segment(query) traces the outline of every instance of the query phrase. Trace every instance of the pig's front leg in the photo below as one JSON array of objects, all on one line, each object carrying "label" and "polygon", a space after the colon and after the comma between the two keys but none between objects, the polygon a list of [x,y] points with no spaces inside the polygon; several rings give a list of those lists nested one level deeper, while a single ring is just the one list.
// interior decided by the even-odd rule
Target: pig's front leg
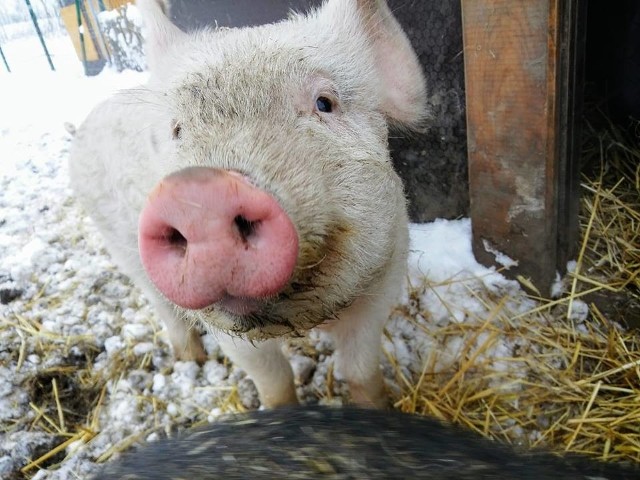
[{"label": "pig's front leg", "polygon": [[244,370],[254,382],[258,391],[262,405],[269,408],[299,404],[294,385],[294,378],[291,366],[282,352],[280,339],[273,339],[253,343],[221,333],[218,337],[219,344],[226,355],[237,365]]},{"label": "pig's front leg", "polygon": [[177,314],[173,308],[161,299],[152,297],[152,304],[159,316],[166,326],[169,339],[172,346],[174,355],[177,360],[186,361],[194,361],[201,365],[205,363],[207,359],[207,354],[204,348],[200,334],[197,328],[186,323],[184,319],[178,318]]},{"label": "pig's front leg", "polygon": [[338,319],[321,327],[332,337],[335,346],[334,365],[335,371],[345,379],[349,387],[352,403],[366,407],[387,408],[388,402],[380,366],[382,350],[381,345],[381,338],[385,321],[388,317],[389,307],[389,301],[381,302],[379,298],[363,297],[342,313]]},{"label": "pig's front leg", "polygon": [[382,336],[385,324],[397,300],[402,287],[406,270],[406,254],[404,248],[405,242],[403,238],[404,230],[399,233],[400,240],[385,276],[366,293],[359,298],[349,307],[339,314],[339,318],[319,327],[332,337],[335,346],[334,363],[335,370],[344,377],[349,386],[352,403],[365,407],[387,408],[389,404],[380,365],[382,354]]}]

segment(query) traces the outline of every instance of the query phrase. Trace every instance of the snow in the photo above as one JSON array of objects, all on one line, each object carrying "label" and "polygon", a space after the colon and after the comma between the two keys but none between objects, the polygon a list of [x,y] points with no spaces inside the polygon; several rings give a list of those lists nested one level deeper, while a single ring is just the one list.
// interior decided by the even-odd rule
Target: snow
[{"label": "snow", "polygon": [[[68,186],[67,157],[72,137],[69,124],[78,126],[92,107],[117,89],[144,84],[146,73],[105,71],[93,78],[86,78],[69,39],[62,36],[47,39],[57,70],[51,73],[35,37],[17,40],[3,45],[14,73],[0,72],[0,291],[15,293],[14,298],[0,305],[0,348],[0,433],[0,451],[0,477],[7,475],[33,457],[39,446],[47,444],[47,435],[28,431],[28,420],[35,418],[25,378],[93,352],[93,370],[107,375],[129,350],[139,361],[139,366],[109,381],[96,426],[96,435],[88,442],[77,440],[67,448],[68,457],[57,470],[41,470],[34,479],[87,478],[96,468],[95,460],[124,439],[156,439],[154,428],[183,424],[197,418],[212,421],[222,413],[219,403],[235,389],[246,409],[259,407],[256,389],[241,371],[225,361],[213,335],[203,337],[210,359],[202,368],[191,362],[173,362],[166,337],[146,300],[113,265],[94,226],[79,209]],[[439,344],[425,332],[449,322],[476,321],[487,314],[486,307],[472,292],[482,287],[501,295],[523,296],[517,283],[477,263],[472,253],[470,220],[440,221],[412,226],[408,284],[420,295],[405,294],[403,301],[418,321],[410,324],[402,315],[390,319],[383,344],[409,379],[432,358],[435,370],[452,364],[460,353],[462,338],[450,338]],[[318,391],[325,391],[332,354],[331,344],[320,332],[311,332],[310,341],[316,351],[312,356],[293,348],[289,350],[301,399],[312,401]],[[60,354],[41,358],[22,330],[30,327],[39,335],[60,335]],[[499,361],[514,346],[505,341],[483,354]],[[510,306],[515,311],[524,311],[533,305],[525,299]],[[337,381],[332,402],[339,402],[345,387]],[[386,359],[383,366],[390,387],[397,390]],[[582,318],[586,305],[575,302],[573,315]],[[22,429],[7,429],[22,418],[27,420]],[[158,401],[167,405],[163,410],[153,407]],[[24,355],[15,352],[23,347]]]},{"label": "snow", "polygon": [[493,246],[485,239],[483,239],[483,245],[486,251],[494,255],[496,262],[500,264],[508,270],[513,267],[518,266],[519,262],[502,253]]}]

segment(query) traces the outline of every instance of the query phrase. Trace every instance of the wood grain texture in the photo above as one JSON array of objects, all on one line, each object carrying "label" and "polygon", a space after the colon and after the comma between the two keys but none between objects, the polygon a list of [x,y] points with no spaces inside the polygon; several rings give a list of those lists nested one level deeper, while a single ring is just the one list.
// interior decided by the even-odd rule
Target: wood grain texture
[{"label": "wood grain texture", "polygon": [[568,233],[559,223],[560,216],[566,224],[567,214],[560,215],[568,198],[563,185],[567,164],[566,111],[568,107],[563,89],[567,89],[563,67],[569,52],[564,46],[567,27],[564,20],[565,8],[560,6],[560,0],[533,0],[525,2],[515,2],[508,0],[462,0],[463,20],[471,213],[474,237],[474,254],[484,264],[491,264],[495,258],[485,250],[484,241],[520,262],[514,273],[529,277],[543,293],[548,292],[559,265],[563,262],[558,239]]}]

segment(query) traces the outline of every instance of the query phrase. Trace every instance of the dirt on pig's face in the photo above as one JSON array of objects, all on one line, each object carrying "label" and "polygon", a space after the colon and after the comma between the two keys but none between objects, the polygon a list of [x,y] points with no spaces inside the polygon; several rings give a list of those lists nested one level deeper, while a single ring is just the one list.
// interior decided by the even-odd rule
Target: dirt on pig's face
[{"label": "dirt on pig's face", "polygon": [[240,173],[253,185],[273,196],[292,221],[299,239],[297,261],[291,278],[279,293],[260,299],[234,298],[235,309],[216,304],[199,310],[178,309],[183,316],[209,326],[244,335],[256,339],[303,331],[333,318],[381,277],[398,248],[406,251],[406,245],[397,245],[398,231],[406,227],[405,201],[400,180],[392,169],[387,146],[387,120],[378,107],[377,84],[356,69],[347,53],[341,60],[322,51],[330,45],[287,46],[286,41],[274,39],[268,27],[258,35],[244,36],[241,31],[219,32],[225,41],[218,44],[215,31],[208,40],[202,36],[203,48],[215,50],[204,62],[187,61],[175,67],[181,74],[172,73],[170,81],[152,82],[153,94],[164,110],[150,134],[156,143],[162,143],[161,176],[188,167],[209,167]]}]

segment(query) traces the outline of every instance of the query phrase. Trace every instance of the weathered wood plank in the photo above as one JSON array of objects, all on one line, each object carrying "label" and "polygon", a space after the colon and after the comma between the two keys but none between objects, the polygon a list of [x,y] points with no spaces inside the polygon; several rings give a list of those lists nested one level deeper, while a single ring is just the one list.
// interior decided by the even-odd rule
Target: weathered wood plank
[{"label": "weathered wood plank", "polygon": [[572,51],[569,47],[571,2],[558,0],[539,0],[524,2],[514,2],[510,0],[462,0],[463,20],[471,212],[474,237],[474,253],[479,260],[489,265],[494,262],[493,255],[486,251],[485,242],[519,261],[519,267],[513,272],[529,277],[543,293],[548,292],[559,266],[564,266],[576,240],[577,203],[571,185],[575,174],[568,166],[573,165],[568,146],[574,139],[574,130],[570,142],[567,133],[570,109],[575,109],[567,94]]}]

